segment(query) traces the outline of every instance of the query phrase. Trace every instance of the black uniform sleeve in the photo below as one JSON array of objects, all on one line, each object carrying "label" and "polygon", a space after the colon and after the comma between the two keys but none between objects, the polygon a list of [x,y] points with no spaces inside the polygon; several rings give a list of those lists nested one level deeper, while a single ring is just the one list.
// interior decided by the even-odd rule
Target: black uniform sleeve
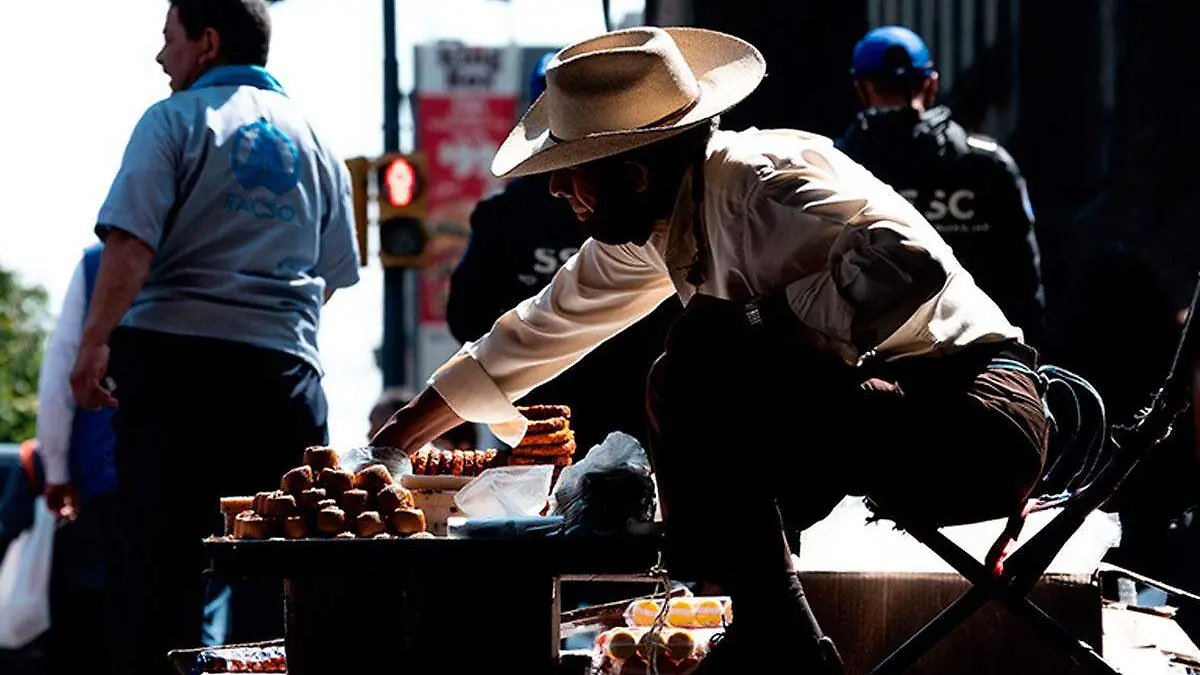
[{"label": "black uniform sleeve", "polygon": [[497,318],[510,309],[502,291],[504,279],[501,261],[503,254],[497,247],[501,244],[496,238],[497,225],[491,201],[485,200],[478,203],[471,216],[471,232],[465,253],[452,273],[447,305],[447,325],[455,339],[463,343],[476,340],[489,331]]},{"label": "black uniform sleeve", "polygon": [[1003,303],[1008,309],[1009,319],[1024,331],[1027,343],[1035,347],[1042,346],[1045,330],[1044,288],[1042,283],[1040,254],[1035,227],[1035,220],[1025,181],[1012,157],[1002,148],[998,148],[995,157],[995,185],[994,192],[996,209],[994,227],[999,234],[996,244],[1002,249],[996,251],[997,259],[1011,261],[1011,283],[1007,285],[1012,295]]}]

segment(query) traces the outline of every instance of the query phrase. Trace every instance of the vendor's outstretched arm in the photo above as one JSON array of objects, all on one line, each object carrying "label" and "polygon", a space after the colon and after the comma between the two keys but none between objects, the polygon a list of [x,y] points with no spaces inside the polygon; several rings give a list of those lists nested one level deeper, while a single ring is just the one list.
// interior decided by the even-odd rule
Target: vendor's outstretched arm
[{"label": "vendor's outstretched arm", "polygon": [[395,419],[397,429],[381,431],[376,445],[388,444],[411,451],[462,421],[487,424],[501,441],[514,446],[524,434],[526,423],[512,403],[540,384],[553,379],[606,340],[644,317],[675,291],[666,269],[645,249],[634,246],[606,246],[589,239],[559,271],[547,287],[498,319],[489,333],[465,346],[432,376],[429,389]]},{"label": "vendor's outstretched arm", "polygon": [[371,440],[371,445],[377,447],[394,447],[411,454],[463,422],[446,403],[436,390],[427,387],[405,406],[394,414]]}]

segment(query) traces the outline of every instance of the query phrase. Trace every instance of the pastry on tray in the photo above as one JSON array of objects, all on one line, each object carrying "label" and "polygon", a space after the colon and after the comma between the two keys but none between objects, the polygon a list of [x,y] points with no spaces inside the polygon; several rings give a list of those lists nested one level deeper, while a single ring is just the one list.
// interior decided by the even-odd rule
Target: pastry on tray
[{"label": "pastry on tray", "polygon": [[426,523],[424,513],[419,509],[399,509],[391,514],[390,519],[391,528],[396,534],[403,535],[409,535],[425,531],[426,527]]},{"label": "pastry on tray", "polygon": [[374,464],[361,469],[354,475],[353,488],[364,490],[371,495],[375,495],[386,486],[390,485],[394,482],[391,474],[387,468],[380,464]]},{"label": "pastry on tray", "polygon": [[338,456],[336,451],[330,447],[320,446],[312,446],[304,450],[303,463],[311,468],[314,474],[318,476],[321,470],[328,468],[335,469],[340,467]]},{"label": "pastry on tray", "polygon": [[292,469],[283,475],[281,482],[281,490],[292,495],[299,496],[302,492],[311,488],[314,486],[314,473],[312,467],[305,465]]},{"label": "pastry on tray", "polygon": [[338,469],[324,468],[319,474],[317,480],[318,487],[324,488],[330,497],[340,495],[346,491],[352,489],[354,476],[349,472],[342,469]]}]

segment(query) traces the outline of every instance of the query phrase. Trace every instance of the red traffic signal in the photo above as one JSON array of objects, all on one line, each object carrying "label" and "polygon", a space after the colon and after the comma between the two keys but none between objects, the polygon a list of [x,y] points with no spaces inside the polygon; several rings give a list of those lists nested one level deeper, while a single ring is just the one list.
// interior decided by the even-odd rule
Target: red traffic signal
[{"label": "red traffic signal", "polygon": [[418,196],[420,189],[418,172],[412,163],[405,157],[396,157],[386,164],[380,174],[380,187],[385,199],[391,206],[399,208],[410,206]]}]

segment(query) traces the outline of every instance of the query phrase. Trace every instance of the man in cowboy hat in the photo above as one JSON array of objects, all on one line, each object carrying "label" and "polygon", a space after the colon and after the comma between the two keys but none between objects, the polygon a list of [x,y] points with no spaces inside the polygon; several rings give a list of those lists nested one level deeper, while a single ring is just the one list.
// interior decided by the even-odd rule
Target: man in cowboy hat
[{"label": "man in cowboy hat", "polygon": [[497,152],[492,172],[505,177],[552,171],[551,191],[565,198],[592,237],[543,290],[500,318],[488,334],[467,345],[431,377],[430,385],[379,432],[373,442],[412,451],[463,420],[487,423],[502,440],[516,445],[527,425],[512,403],[675,294],[687,303],[647,381],[652,454],[668,532],[666,564],[675,578],[716,581],[729,589],[738,618],[700,668],[710,672],[745,672],[748,665],[793,663],[799,672],[838,672],[840,660],[811,617],[781,524],[801,529],[823,518],[846,494],[861,495],[941,524],[1007,515],[1028,496],[1044,462],[1047,427],[1034,374],[1036,356],[990,298],[978,288],[931,225],[901,196],[817,135],[791,130],[716,131],[713,119],[751,93],[766,73],[757,49],[733,36],[697,29],[637,28],[603,35],[563,49],[547,67],[548,87]]}]

